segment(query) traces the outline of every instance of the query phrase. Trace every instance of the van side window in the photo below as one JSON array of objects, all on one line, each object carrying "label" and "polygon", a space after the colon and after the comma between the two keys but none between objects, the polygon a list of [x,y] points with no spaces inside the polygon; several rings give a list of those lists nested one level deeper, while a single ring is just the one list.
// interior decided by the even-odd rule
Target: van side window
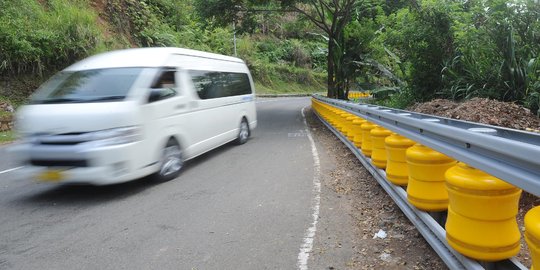
[{"label": "van side window", "polygon": [[177,95],[177,85],[175,79],[175,75],[176,71],[167,69],[162,71],[157,78],[151,87],[150,92],[149,98],[148,102],[153,102],[169,98]]},{"label": "van side window", "polygon": [[189,73],[195,87],[195,89],[200,99],[210,99],[223,97],[243,95],[252,93],[251,86],[248,75],[245,73],[221,72],[215,71],[207,71],[191,70]]}]

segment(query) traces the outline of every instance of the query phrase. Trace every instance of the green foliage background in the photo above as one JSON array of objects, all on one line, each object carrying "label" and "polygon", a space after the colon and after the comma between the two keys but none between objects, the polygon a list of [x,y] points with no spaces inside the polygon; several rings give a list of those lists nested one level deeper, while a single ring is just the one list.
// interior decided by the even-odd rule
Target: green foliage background
[{"label": "green foliage background", "polygon": [[[43,81],[53,73],[87,56],[109,50],[132,47],[167,46],[188,48],[230,55],[234,55],[233,30],[232,25],[218,26],[216,22],[218,17],[207,17],[196,12],[196,1],[160,0],[32,0],[24,1],[0,0],[0,97],[18,101],[23,100]],[[249,21],[252,25],[249,32],[242,30],[242,25],[238,24],[237,39],[238,56],[247,62],[261,91],[270,93],[291,92],[311,92],[324,90],[324,79],[325,42],[316,36],[298,37],[298,31],[307,26],[298,22],[296,18],[282,20],[281,16],[273,14],[254,14]]]},{"label": "green foliage background", "polygon": [[375,20],[378,26],[377,36],[369,46],[372,50],[367,56],[381,63],[407,84],[399,85],[378,74],[367,78],[386,86],[400,86],[400,91],[395,91],[380,102],[386,105],[404,107],[414,102],[440,98],[460,100],[476,97],[484,97],[506,101],[515,101],[528,107],[534,112],[538,112],[540,97],[540,8],[537,1],[531,0],[504,1],[500,0],[448,1],[423,0],[414,5],[399,6],[398,2],[394,2],[394,8],[383,5],[383,11],[379,10]]},{"label": "green foliage background", "polygon": [[[285,1],[237,0],[30,0],[24,1],[0,0],[0,97],[21,102],[40,84],[53,73],[89,55],[108,50],[131,47],[154,46],[184,47],[230,55],[234,55],[233,34],[236,29],[238,56],[247,62],[254,76],[259,93],[324,92],[326,85],[327,36],[298,13],[253,11],[278,9]],[[472,0],[468,1],[436,0],[365,0],[356,2],[351,20],[344,29],[343,42],[340,46],[340,74],[346,82],[342,87],[352,90],[372,90],[381,104],[403,108],[414,102],[425,101],[433,98],[466,99],[478,96],[521,103],[537,113],[540,103],[540,5],[534,0]]]}]

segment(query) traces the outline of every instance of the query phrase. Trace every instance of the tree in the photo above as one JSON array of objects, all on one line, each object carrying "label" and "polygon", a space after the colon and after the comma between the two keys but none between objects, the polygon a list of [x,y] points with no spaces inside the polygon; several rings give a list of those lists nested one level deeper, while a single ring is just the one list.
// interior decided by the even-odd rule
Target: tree
[{"label": "tree", "polygon": [[233,21],[237,21],[239,15],[238,11],[245,5],[245,0],[195,0],[194,4],[196,12],[203,18],[212,18],[219,25],[230,25]]},{"label": "tree", "polygon": [[[256,18],[257,14],[266,14],[277,11],[282,11],[275,7],[276,3],[271,1],[261,0],[194,0],[193,3],[196,12],[205,26],[212,24],[224,27],[234,23],[237,28],[236,31],[239,33],[253,33],[256,29]],[[264,6],[268,8],[259,8]]]},{"label": "tree", "polygon": [[327,92],[327,96],[333,98],[346,99],[345,92],[345,84],[346,80],[344,66],[344,44],[345,46],[344,31],[345,27],[350,21],[357,0],[300,0],[302,1],[288,0],[281,1],[283,7],[292,9],[303,15],[311,21],[327,35],[328,50],[327,61]]},{"label": "tree", "polygon": [[441,91],[443,84],[441,76],[441,71],[444,61],[451,58],[454,50],[453,33],[451,12],[452,6],[445,2],[429,1],[425,1],[421,5],[410,8],[404,8],[389,16],[385,19],[384,44],[402,60],[406,63],[407,72],[404,72],[404,77],[415,99],[421,101],[425,101],[434,97],[437,93]]},{"label": "tree", "polygon": [[239,18],[239,12],[255,12],[262,10],[269,13],[272,9],[259,9],[254,7],[261,6],[274,6],[274,3],[281,3],[281,9],[275,9],[272,11],[281,12],[298,12],[314,23],[314,25],[323,31],[328,44],[327,67],[327,93],[328,97],[346,99],[345,91],[346,85],[346,74],[344,62],[345,46],[344,30],[346,26],[351,20],[352,14],[355,9],[356,0],[280,0],[274,1],[252,0],[215,0],[207,1],[197,0],[195,3],[196,9],[202,16],[215,18],[216,22],[223,25]]}]

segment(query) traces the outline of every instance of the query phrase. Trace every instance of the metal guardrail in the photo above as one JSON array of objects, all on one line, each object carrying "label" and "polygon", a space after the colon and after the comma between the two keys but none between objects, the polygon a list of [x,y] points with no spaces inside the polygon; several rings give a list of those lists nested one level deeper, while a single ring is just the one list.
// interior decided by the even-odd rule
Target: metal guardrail
[{"label": "metal guardrail", "polygon": [[457,120],[367,104],[357,104],[345,101],[326,98],[315,94],[313,98],[337,107],[404,136],[453,158],[492,175],[535,195],[540,197],[540,134]]},{"label": "metal guardrail", "polygon": [[[520,142],[535,151],[540,151],[540,136],[535,134],[462,121],[457,121],[445,118],[376,106],[364,104],[356,104],[349,102],[325,98],[314,94],[313,98],[347,111],[439,151],[450,156],[455,153],[466,155],[468,150],[472,149],[473,158],[467,159],[470,166],[475,166],[475,159],[495,153],[484,150],[486,144],[476,144],[477,140],[498,138],[502,141]],[[319,118],[355,155],[406,215],[450,269],[506,269],[519,269],[523,270],[527,268],[514,258],[507,260],[491,263],[479,262],[468,258],[460,254],[448,245],[446,238],[446,231],[437,221],[432,214],[419,210],[408,203],[406,191],[401,187],[392,184],[386,181],[386,171],[376,168],[362,153],[356,146],[331,125],[326,122],[324,118],[317,114]],[[509,145],[496,152],[502,154],[497,160],[508,160],[516,164],[515,155],[505,155],[504,149],[508,149]],[[539,174],[535,174],[537,181],[528,184],[537,190],[540,184]],[[460,129],[459,135],[465,134],[463,139],[448,133]],[[519,173],[522,167],[516,167],[512,175]],[[458,160],[465,161],[459,156],[452,156]],[[540,160],[536,160],[531,162],[540,164]],[[498,165],[490,162],[481,164]],[[521,181],[514,178],[515,183]],[[440,125],[447,127],[440,129]],[[540,154],[534,157],[540,158]],[[491,168],[485,172],[491,172]],[[466,137],[470,135],[474,138]],[[534,194],[538,194],[525,189]]]}]

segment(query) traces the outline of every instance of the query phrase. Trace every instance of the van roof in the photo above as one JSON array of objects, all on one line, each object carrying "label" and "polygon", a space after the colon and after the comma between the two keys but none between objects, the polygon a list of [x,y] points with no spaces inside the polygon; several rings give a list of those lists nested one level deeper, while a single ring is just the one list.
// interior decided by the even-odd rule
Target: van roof
[{"label": "van roof", "polygon": [[183,55],[204,58],[226,61],[232,62],[245,63],[241,59],[234,57],[211,53],[189,49],[168,47],[159,47],[157,48],[136,48],[113,51],[99,54],[89,57],[74,64],[66,68],[67,71],[107,68],[132,67],[157,67],[164,66],[172,55]]}]

